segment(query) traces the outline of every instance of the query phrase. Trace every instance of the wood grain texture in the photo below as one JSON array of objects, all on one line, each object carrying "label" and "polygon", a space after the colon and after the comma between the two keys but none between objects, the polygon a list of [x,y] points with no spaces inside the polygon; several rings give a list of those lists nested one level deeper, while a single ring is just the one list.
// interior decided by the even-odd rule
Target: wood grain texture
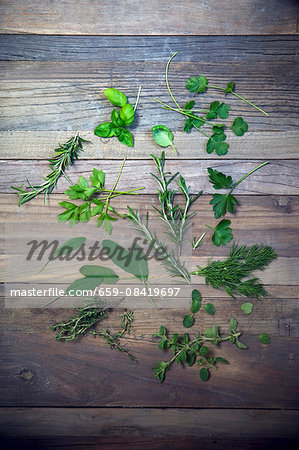
[{"label": "wood grain texture", "polygon": [[[267,165],[255,172],[236,188],[234,194],[257,195],[294,195],[299,194],[298,165],[299,160],[273,160]],[[242,176],[259,165],[260,161],[216,160],[199,160],[185,160],[180,170],[190,188],[192,193],[196,193],[202,190],[206,193],[216,193],[208,178],[206,168],[210,167],[231,175],[236,182]],[[38,184],[49,171],[49,166],[47,162],[22,160],[18,161],[0,160],[3,169],[0,180],[0,192],[5,193],[12,193],[10,185],[17,186],[23,185],[28,178],[32,184]],[[144,187],[143,194],[156,194],[157,188],[150,173],[156,169],[152,160],[129,160],[125,165],[117,188],[121,190]],[[93,167],[103,170],[106,174],[106,185],[113,183],[117,176],[121,163],[113,164],[108,160],[102,160],[99,165],[99,160],[84,160],[74,165],[68,172],[68,176],[72,184],[77,183],[80,175],[89,178]],[[69,185],[66,179],[61,178],[58,183],[56,192],[60,193],[65,191]],[[177,162],[169,159],[166,164],[167,170],[174,173],[178,170]],[[156,155],[160,155],[160,151],[156,151]]]},{"label": "wood grain texture", "polygon": [[157,35],[175,34],[179,35],[250,34],[296,34],[297,28],[298,4],[293,0],[286,0],[282,3],[278,0],[271,0],[265,3],[258,0],[243,1],[229,0],[223,0],[220,9],[217,0],[206,1],[186,0],[183,5],[179,0],[167,1],[150,0],[147,4],[140,0],[120,2],[116,9],[114,4],[106,0],[99,2],[95,0],[78,0],[75,5],[71,0],[57,1],[50,1],[2,0],[1,5],[1,33],[67,34],[82,35],[86,34],[121,35],[136,35],[140,34]]}]

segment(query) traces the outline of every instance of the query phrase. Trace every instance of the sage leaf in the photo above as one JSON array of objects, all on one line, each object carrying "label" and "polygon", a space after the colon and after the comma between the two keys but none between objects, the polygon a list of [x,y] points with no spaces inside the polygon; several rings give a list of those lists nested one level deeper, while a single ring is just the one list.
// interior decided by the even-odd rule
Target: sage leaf
[{"label": "sage leaf", "polygon": [[111,269],[106,267],[94,265],[85,265],[80,268],[80,273],[86,277],[91,278],[95,277],[98,278],[103,278],[103,282],[108,283],[116,283],[119,279],[118,275]]}]

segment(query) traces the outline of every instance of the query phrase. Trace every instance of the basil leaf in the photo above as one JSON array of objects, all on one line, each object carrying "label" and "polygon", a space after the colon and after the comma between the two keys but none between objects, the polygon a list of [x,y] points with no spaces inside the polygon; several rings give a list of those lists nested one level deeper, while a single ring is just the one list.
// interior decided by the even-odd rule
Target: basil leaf
[{"label": "basil leaf", "polygon": [[127,126],[131,125],[134,120],[134,116],[135,114],[133,106],[131,104],[127,103],[121,109],[119,113],[119,115],[123,122],[125,126]]},{"label": "basil leaf", "polygon": [[125,94],[124,94],[120,91],[114,88],[110,88],[105,90],[104,89],[104,93],[108,99],[113,105],[122,107],[123,106],[127,103],[127,98]]},{"label": "basil leaf", "polygon": [[118,137],[118,140],[125,145],[130,146],[128,147],[133,147],[133,137],[129,130],[123,129],[121,129],[121,131]]},{"label": "basil leaf", "polygon": [[157,125],[152,128],[152,134],[154,139],[158,145],[162,147],[166,147],[171,146],[176,150],[174,146],[173,145],[173,140],[174,138],[172,133],[169,128],[163,125]]},{"label": "basil leaf", "polygon": [[110,134],[113,127],[113,124],[110,122],[105,122],[100,124],[95,128],[94,133],[94,134],[100,137],[110,137]]}]

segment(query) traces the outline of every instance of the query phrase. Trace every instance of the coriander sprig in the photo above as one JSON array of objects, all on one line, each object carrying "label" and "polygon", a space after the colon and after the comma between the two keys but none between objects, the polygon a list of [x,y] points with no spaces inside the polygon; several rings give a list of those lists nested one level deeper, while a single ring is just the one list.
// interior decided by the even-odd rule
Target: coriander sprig
[{"label": "coriander sprig", "polygon": [[51,173],[44,177],[44,182],[39,185],[32,185],[29,180],[27,180],[28,186],[23,190],[23,184],[20,188],[12,186],[10,186],[18,192],[19,200],[19,206],[31,200],[40,194],[44,194],[44,202],[46,201],[47,195],[51,193],[55,187],[60,177],[63,176],[68,179],[65,173],[66,168],[74,164],[74,161],[78,159],[78,155],[80,151],[83,151],[83,143],[90,142],[82,138],[77,134],[76,136],[71,138],[64,144],[60,144],[51,158],[48,160]]}]

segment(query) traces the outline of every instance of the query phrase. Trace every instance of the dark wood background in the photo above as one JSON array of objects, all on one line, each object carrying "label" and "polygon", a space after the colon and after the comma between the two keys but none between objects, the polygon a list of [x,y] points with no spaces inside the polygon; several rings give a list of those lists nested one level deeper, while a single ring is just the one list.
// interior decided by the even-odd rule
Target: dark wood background
[{"label": "dark wood background", "polygon": [[[179,130],[174,133],[179,156],[167,151],[169,169],[181,171],[194,192],[204,188],[205,194],[199,203],[194,232],[198,234],[206,222],[215,223],[209,202],[212,192],[205,174],[205,168],[211,166],[238,177],[262,161],[269,160],[271,164],[252,176],[236,191],[240,205],[232,221],[235,237],[242,243],[264,242],[275,247],[280,256],[262,276],[271,296],[256,303],[250,318],[240,314],[240,301],[234,301],[222,292],[198,285],[204,297],[216,305],[215,321],[224,325],[231,316],[237,316],[250,349],[245,352],[223,346],[222,353],[232,363],[215,373],[207,384],[201,383],[196,368],[173,368],[163,386],[153,378],[151,367],[161,357],[151,333],[163,322],[173,332],[180,328],[183,309],[135,310],[136,320],[127,345],[140,360],[137,366],[117,352],[110,351],[99,341],[87,337],[76,343],[57,344],[48,326],[71,313],[63,310],[1,309],[2,340],[1,401],[1,434],[6,445],[31,448],[205,449],[274,448],[277,444],[292,446],[298,437],[298,315],[298,228],[299,206],[298,157],[298,27],[299,5],[295,0],[156,1],[131,0],[120,2],[85,0],[48,1],[4,0],[0,4],[1,150],[1,228],[5,222],[55,221],[66,182],[61,181],[45,208],[40,197],[19,208],[9,185],[19,185],[27,179],[38,182],[47,171],[46,160],[57,145],[79,131],[82,137],[93,140],[69,174],[72,182],[95,166],[114,176],[124,155],[128,158],[120,185],[127,188],[133,176],[146,187],[144,195],[131,204],[145,212],[156,199],[149,173],[153,168],[149,153],[160,153],[151,138],[151,125],[163,122],[173,130],[182,129],[183,119],[174,113],[162,111],[153,99],[169,100],[164,80],[165,63],[173,52],[180,52],[171,65],[170,82],[179,102],[186,98],[185,79],[195,74],[205,74],[214,85],[234,80],[240,93],[269,112],[269,119],[242,102],[230,98],[231,110],[240,112],[249,123],[249,132],[242,138],[232,138],[229,153],[221,158],[205,153],[203,140],[196,132],[187,136]],[[134,133],[136,146],[130,150],[112,140],[95,138],[92,130],[110,111],[102,90],[111,86],[124,90],[133,103],[139,84],[142,90]],[[227,248],[218,249],[209,244],[195,252],[194,263],[200,258],[227,254]],[[260,331],[269,333],[272,340],[270,346],[261,346],[257,337]],[[116,328],[119,322],[119,312],[111,313],[109,325]],[[215,318],[201,317],[200,326],[209,326]],[[210,98],[218,98],[217,93],[211,93]],[[2,254],[1,269],[6,264]]]}]

